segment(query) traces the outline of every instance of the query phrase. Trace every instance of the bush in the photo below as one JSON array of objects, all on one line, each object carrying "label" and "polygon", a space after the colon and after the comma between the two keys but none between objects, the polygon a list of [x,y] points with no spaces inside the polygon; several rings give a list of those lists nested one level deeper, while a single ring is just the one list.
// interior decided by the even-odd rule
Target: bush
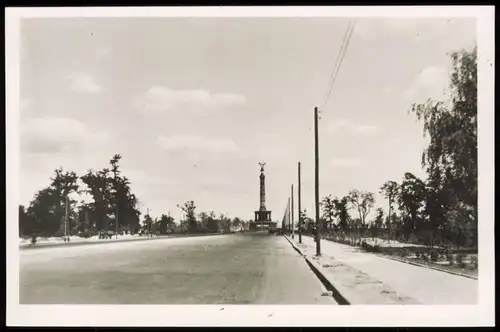
[{"label": "bush", "polygon": [[450,264],[451,265],[453,264],[454,260],[453,254],[452,254],[451,250],[447,249],[445,249],[444,254],[446,258],[446,259]]},{"label": "bush", "polygon": [[471,263],[475,269],[478,269],[478,257],[474,255],[472,256],[471,257]]},{"label": "bush", "polygon": [[420,258],[420,252],[417,251],[415,254],[417,258]]},{"label": "bush", "polygon": [[366,241],[367,240],[363,240],[361,243],[361,247],[366,249],[367,247],[368,249],[368,245]]},{"label": "bush", "polygon": [[399,255],[402,257],[408,257],[410,253],[408,249],[406,248],[404,248],[400,250]]},{"label": "bush", "polygon": [[456,260],[457,266],[461,268],[465,268],[465,263],[464,261],[465,255],[461,253],[460,253],[456,255]]},{"label": "bush", "polygon": [[433,262],[437,262],[438,260],[438,256],[439,258],[438,252],[434,251],[433,250],[430,254],[430,260]]},{"label": "bush", "polygon": [[62,229],[59,229],[51,235],[54,237],[62,237],[66,234],[64,234],[64,229],[60,228]]},{"label": "bush", "polygon": [[84,231],[80,233],[79,236],[85,238],[90,238],[92,235],[90,231]]}]

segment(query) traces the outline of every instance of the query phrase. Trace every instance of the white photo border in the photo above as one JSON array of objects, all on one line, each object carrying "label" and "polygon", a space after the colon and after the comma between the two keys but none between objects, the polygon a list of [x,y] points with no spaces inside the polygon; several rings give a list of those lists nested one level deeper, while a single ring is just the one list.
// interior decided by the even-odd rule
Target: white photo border
[{"label": "white photo border", "polygon": [[[7,150],[7,239],[7,326],[337,326],[493,326],[495,314],[494,231],[494,6],[375,6],[362,7],[138,7],[13,8],[6,8],[6,75],[7,112],[6,116]],[[101,305],[19,305],[19,290],[18,206],[19,198],[19,69],[20,23],[23,18],[90,17],[188,17],[412,17],[473,17],[477,18],[478,68],[478,92],[479,122],[478,126],[479,212],[479,300],[477,305],[358,306],[270,305],[195,305],[168,306],[156,305]]]}]

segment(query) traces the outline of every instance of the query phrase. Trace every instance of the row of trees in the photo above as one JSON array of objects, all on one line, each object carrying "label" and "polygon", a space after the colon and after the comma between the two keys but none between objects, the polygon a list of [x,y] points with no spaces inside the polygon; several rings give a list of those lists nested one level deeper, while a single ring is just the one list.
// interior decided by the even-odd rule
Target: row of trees
[{"label": "row of trees", "polygon": [[[322,201],[322,215],[325,231],[336,229],[352,233],[354,229],[359,235],[359,229],[370,229],[372,234],[383,231],[388,237],[434,244],[436,234],[442,243],[453,243],[457,245],[477,246],[477,225],[478,219],[477,204],[477,48],[469,52],[464,50],[451,54],[453,68],[450,78],[450,107],[441,101],[428,100],[422,104],[413,104],[410,113],[414,114],[424,125],[424,135],[430,136],[430,142],[422,156],[422,166],[427,174],[427,179],[421,179],[407,171],[401,181],[390,180],[381,185],[380,192],[387,199],[388,212],[386,217],[382,208],[376,209],[376,217],[369,221],[365,220],[375,205],[374,193],[352,189],[345,197],[325,197]],[[354,217],[348,212],[354,210]]]},{"label": "row of trees", "polygon": [[[20,235],[27,235],[38,234],[42,236],[59,236],[64,234],[64,226],[68,226],[70,234],[81,233],[94,233],[100,230],[115,229],[117,217],[121,230],[137,231],[140,226],[140,213],[138,209],[139,202],[136,196],[131,192],[129,179],[121,174],[119,163],[121,156],[117,154],[110,161],[110,167],[97,170],[89,170],[84,176],[78,176],[74,171],[66,171],[62,168],[56,169],[49,185],[36,193],[34,198],[27,208],[21,205],[19,207],[19,227]],[[78,201],[81,194],[89,194],[92,199],[91,202]],[[86,188],[82,189],[82,183]]]},{"label": "row of trees", "polygon": [[196,213],[196,207],[194,201],[188,201],[181,205],[177,205],[183,212],[185,216],[181,222],[181,227],[185,230],[191,232],[217,232],[221,230],[226,232],[232,230],[239,230],[248,228],[249,221],[244,221],[237,217],[232,219],[222,213],[218,215],[213,211],[207,212]]},{"label": "row of trees", "polygon": [[[149,214],[145,214],[141,222],[140,201],[131,190],[129,179],[121,174],[119,162],[122,157],[118,154],[112,157],[109,163],[109,167],[96,170],[89,170],[84,176],[77,176],[76,172],[66,171],[61,168],[55,170],[54,175],[50,180],[50,184],[37,192],[27,208],[23,205],[19,205],[19,230],[20,236],[61,236],[65,234],[64,228],[68,227],[68,234],[73,235],[91,236],[103,230],[116,230],[116,224],[118,219],[119,232],[137,233],[141,231],[149,233],[194,232],[217,232],[221,230],[229,231],[231,229],[245,227],[245,222],[238,218],[231,219],[222,214],[218,216],[213,212],[196,214],[194,201],[188,201],[181,207],[187,217],[178,225],[173,218],[168,215],[163,214],[158,218],[152,218]],[[80,199],[82,194],[89,194],[92,202],[86,202]]]}]

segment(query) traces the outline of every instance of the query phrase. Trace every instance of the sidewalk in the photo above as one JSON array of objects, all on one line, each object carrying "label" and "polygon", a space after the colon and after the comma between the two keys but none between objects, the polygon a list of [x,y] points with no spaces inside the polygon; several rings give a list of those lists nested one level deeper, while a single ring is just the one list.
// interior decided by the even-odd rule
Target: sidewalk
[{"label": "sidewalk", "polygon": [[321,241],[321,257],[316,257],[316,245],[313,238],[306,236],[302,236],[302,244],[298,244],[298,235],[293,240],[288,236],[289,241],[303,254],[310,263],[315,265],[322,275],[352,304],[472,304],[478,304],[478,280],[472,279],[385,258],[361,251],[357,248],[325,240]]}]

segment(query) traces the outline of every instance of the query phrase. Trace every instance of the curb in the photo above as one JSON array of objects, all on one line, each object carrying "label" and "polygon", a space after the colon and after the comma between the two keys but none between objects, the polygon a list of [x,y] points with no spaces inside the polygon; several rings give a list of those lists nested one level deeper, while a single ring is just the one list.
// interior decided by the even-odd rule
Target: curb
[{"label": "curb", "polygon": [[336,302],[340,305],[350,305],[349,301],[347,300],[323,274],[314,264],[308,257],[303,254],[299,248],[295,246],[293,242],[286,236],[284,236],[291,245],[293,249],[299,253],[303,257],[307,264],[313,272],[321,282],[327,290],[332,292],[332,296]]},{"label": "curb", "polygon": [[30,244],[19,246],[19,250],[30,250],[48,248],[67,246],[91,245],[100,244],[110,244],[128,242],[132,242],[154,240],[162,240],[179,238],[196,237],[206,236],[223,235],[229,235],[227,234],[213,233],[215,234],[194,234],[190,236],[168,236],[149,237],[141,238],[113,240],[109,241],[104,240],[100,241],[84,242],[86,241],[76,242],[49,243],[40,244],[36,244],[34,247]]}]

